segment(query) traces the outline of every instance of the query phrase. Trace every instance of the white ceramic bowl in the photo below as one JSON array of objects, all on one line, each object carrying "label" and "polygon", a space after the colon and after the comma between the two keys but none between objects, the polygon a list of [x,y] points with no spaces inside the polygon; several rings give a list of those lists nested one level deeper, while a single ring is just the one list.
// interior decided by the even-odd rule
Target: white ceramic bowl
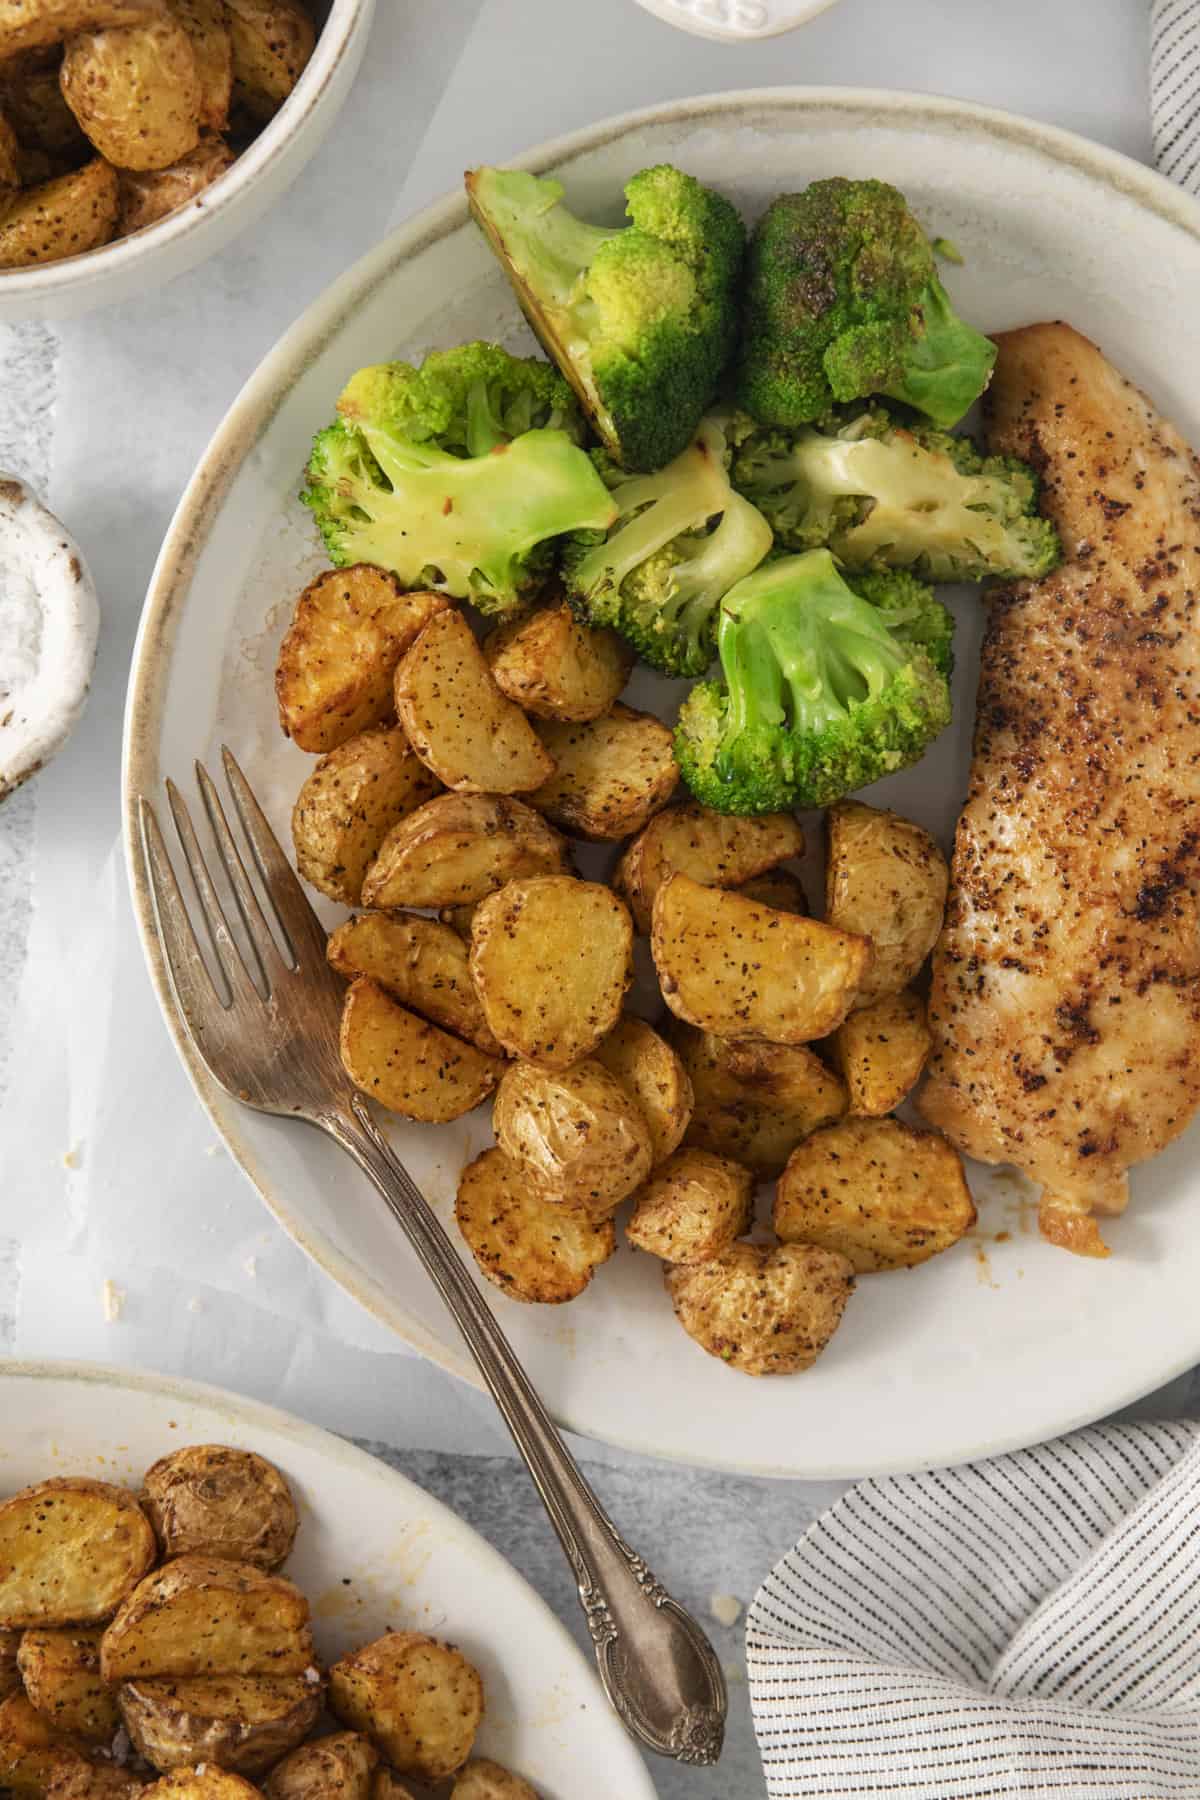
[{"label": "white ceramic bowl", "polygon": [[638,0],[638,4],[657,18],[691,34],[726,43],[740,43],[782,34],[799,26],[836,4],[836,0]]},{"label": "white ceramic bowl", "polygon": [[328,0],[325,17],[311,60],[284,106],[219,180],[195,200],[152,227],[88,253],[38,267],[0,272],[0,321],[32,317],[44,320],[71,317],[162,285],[218,251],[262,215],[298,175],[324,140],[349,92],[362,59],[376,0]]}]

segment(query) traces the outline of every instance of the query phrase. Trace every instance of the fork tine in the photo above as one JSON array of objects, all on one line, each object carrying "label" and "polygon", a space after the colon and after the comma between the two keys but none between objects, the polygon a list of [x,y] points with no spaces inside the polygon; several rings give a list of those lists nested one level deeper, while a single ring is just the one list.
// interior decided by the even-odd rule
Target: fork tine
[{"label": "fork tine", "polygon": [[159,936],[177,1002],[192,1035],[201,1037],[206,1020],[215,1008],[225,1008],[225,1000],[216,990],[199,948],[188,912],[153,808],[143,795],[138,802],[142,856],[152,892]]},{"label": "fork tine", "polygon": [[266,998],[267,984],[260,965],[257,969],[258,981],[247,967],[230,930],[223,906],[211,878],[184,799],[173,782],[168,779],[166,785],[168,799],[179,840],[194,883],[213,952],[226,979],[233,1004]]},{"label": "fork tine", "polygon": [[278,946],[260,906],[236,841],[231,831],[216,788],[203,765],[198,760],[194,765],[197,781],[225,872],[230,883],[246,933],[256,954],[269,996],[274,986],[274,978],[286,967]]},{"label": "fork tine", "polygon": [[222,746],[222,761],[238,815],[251,846],[257,866],[280,927],[291,949],[294,967],[299,968],[307,958],[325,964],[326,934],[247,780],[227,746]]}]

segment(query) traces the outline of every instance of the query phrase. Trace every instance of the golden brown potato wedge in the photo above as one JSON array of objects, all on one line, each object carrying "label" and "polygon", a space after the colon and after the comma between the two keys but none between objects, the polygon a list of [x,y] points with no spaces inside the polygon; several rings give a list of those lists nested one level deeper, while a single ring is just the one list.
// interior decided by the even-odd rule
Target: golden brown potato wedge
[{"label": "golden brown potato wedge", "polygon": [[344,1003],[340,1035],[340,1059],[354,1084],[385,1108],[407,1118],[426,1123],[446,1123],[472,1110],[496,1088],[506,1063],[443,1031],[398,1003],[375,982],[361,976],[352,982]]},{"label": "golden brown potato wedge", "polygon": [[526,1178],[548,1200],[582,1208],[593,1218],[604,1218],[645,1179],[652,1165],[653,1151],[649,1125],[627,1088],[595,1059],[585,1059],[562,1071],[545,1070],[525,1061],[510,1066],[497,1090],[492,1123],[499,1145]]},{"label": "golden brown potato wedge", "polygon": [[141,1501],[166,1559],[186,1553],[231,1558],[271,1571],[279,1567],[290,1553],[298,1527],[297,1511],[288,1483],[276,1467],[254,1452],[222,1445],[188,1445],[155,1462],[144,1474]]},{"label": "golden brown potato wedge", "polygon": [[453,1774],[468,1758],[484,1709],[483,1685],[477,1670],[456,1648],[416,1632],[390,1632],[334,1664],[329,1672],[331,1709],[344,1722],[368,1734],[400,1774],[413,1774],[431,1782]]},{"label": "golden brown potato wedge", "polygon": [[141,1678],[123,1683],[118,1691],[121,1716],[136,1751],[161,1772],[210,1763],[248,1776],[269,1768],[304,1740],[318,1720],[323,1704],[322,1683],[314,1675],[223,1675],[177,1678]]},{"label": "golden brown potato wedge", "polygon": [[310,59],[315,43],[314,24],[302,0],[227,0],[233,51],[234,76],[238,98],[255,119],[264,121],[272,117],[289,95]]},{"label": "golden brown potato wedge", "polygon": [[71,1759],[56,1768],[45,1790],[47,1800],[137,1800],[148,1784],[148,1777],[125,1766],[102,1761],[98,1762]]},{"label": "golden brown potato wedge", "polygon": [[536,811],[516,799],[501,796],[444,794],[428,802],[399,823],[387,836],[363,884],[363,903],[377,908],[472,906],[517,877],[570,873],[568,845]]},{"label": "golden brown potato wedge", "polygon": [[59,79],[62,52],[57,46],[30,52],[0,61],[0,107],[23,149],[40,152],[71,167],[79,166],[91,153],[90,147],[62,94]]},{"label": "golden brown potato wedge", "polygon": [[110,1744],[120,1721],[115,1695],[101,1679],[99,1649],[102,1626],[85,1627],[31,1628],[23,1634],[17,1660],[24,1689],[31,1703],[57,1730],[91,1743]]},{"label": "golden brown potato wedge", "polygon": [[664,1279],[681,1326],[704,1350],[740,1371],[754,1376],[793,1373],[811,1367],[833,1336],[854,1285],[853,1268],[844,1256],[815,1246],[786,1244],[775,1247],[739,1242],[713,1259],[695,1265],[665,1268]]},{"label": "golden brown potato wedge", "polygon": [[193,152],[168,168],[150,171],[121,171],[119,186],[120,197],[117,236],[125,237],[154,224],[193,201],[232,166],[235,153],[221,138],[205,137]]},{"label": "golden brown potato wedge", "polygon": [[21,54],[58,45],[80,33],[104,28],[134,25],[153,18],[161,11],[161,0],[0,0],[0,45],[5,63]]},{"label": "golden brown potato wedge", "polygon": [[669,1037],[692,1084],[695,1102],[684,1141],[746,1165],[762,1177],[778,1174],[794,1147],[813,1131],[842,1117],[848,1101],[843,1084],[810,1048],[721,1038],[675,1021]]},{"label": "golden brown potato wedge", "polygon": [[87,1766],[83,1742],[55,1729],[51,1721],[35,1709],[25,1694],[17,1691],[0,1702],[0,1790],[37,1800],[45,1794],[53,1781],[74,1769]]},{"label": "golden brown potato wedge", "polygon": [[392,828],[438,792],[438,783],[411,748],[402,729],[396,727],[365,730],[322,757],[302,787],[293,812],[292,831],[299,873],[321,892],[348,905],[356,905],[361,897],[364,879]]},{"label": "golden brown potato wedge", "polygon": [[649,933],[655,897],[669,874],[681,872],[705,886],[743,889],[743,884],[804,850],[804,835],[794,815],[782,813],[752,817],[725,816],[710,810],[692,800],[658,813],[624,852],[612,880],[629,904],[639,931]]},{"label": "golden brown potato wedge", "polygon": [[395,676],[395,709],[415,751],[446,787],[452,791],[510,795],[536,789],[552,775],[555,764],[522,711],[498,687],[467,621],[457,610],[448,608],[431,619],[399,662]]},{"label": "golden brown potato wedge", "polygon": [[575,619],[569,606],[565,604],[542,609],[497,626],[485,639],[483,649],[493,676],[500,689],[526,712],[541,718],[586,722],[602,717],[612,708],[628,679],[634,660],[632,651],[615,632],[587,627]]},{"label": "golden brown potato wedge", "polygon": [[0,1505],[0,1627],[100,1624],[111,1615],[149,1569],[155,1557],[154,1534],[133,1493],[110,1484],[81,1477],[51,1479],[22,1490]]},{"label": "golden brown potato wedge", "polygon": [[177,17],[166,12],[146,24],[83,33],[68,40],[59,79],[65,100],[93,146],[113,167],[140,170],[167,168],[196,148],[200,135],[201,82],[190,36]]},{"label": "golden brown potato wedge", "polygon": [[612,1219],[592,1220],[584,1211],[548,1202],[499,1148],[487,1150],[464,1169],[457,1189],[456,1218],[463,1236],[484,1275],[511,1298],[527,1303],[558,1304],[573,1300],[586,1289],[596,1269],[614,1253],[616,1242]]},{"label": "golden brown potato wedge", "polygon": [[175,1768],[142,1791],[153,1800],[257,1800],[258,1789],[242,1777],[210,1763],[190,1768]]},{"label": "golden brown potato wedge", "polygon": [[859,1273],[915,1266],[955,1244],[975,1222],[976,1216],[959,1153],[941,1135],[909,1126],[898,1120],[852,1118],[817,1132],[795,1150],[779,1182],[774,1209],[774,1229],[782,1241],[817,1245],[840,1252]]},{"label": "golden brown potato wedge", "polygon": [[108,242],[114,234],[118,214],[119,196],[117,171],[98,157],[78,169],[24,189],[0,216],[0,269],[32,266],[81,255]]},{"label": "golden brown potato wedge", "polygon": [[18,1665],[19,1646],[22,1634],[20,1629],[3,1627],[0,1631],[0,1700],[6,1698],[8,1694],[20,1690],[21,1680]]},{"label": "golden brown potato wedge", "polygon": [[633,923],[623,903],[605,887],[566,876],[547,876],[515,880],[479,904],[472,926],[471,971],[489,1026],[501,1044],[513,1055],[552,1069],[565,1069],[590,1053],[616,1024],[629,978]]},{"label": "golden brown potato wedge", "polygon": [[634,1209],[626,1227],[629,1243],[672,1264],[692,1264],[706,1261],[726,1251],[751,1225],[754,1177],[748,1168],[699,1148],[681,1148],[658,1166],[636,1194]]},{"label": "golden brown potato wedge", "polygon": [[376,1800],[373,1781],[381,1773],[379,1751],[367,1737],[356,1731],[342,1731],[320,1738],[293,1751],[273,1768],[262,1785],[269,1800]]},{"label": "golden brown potato wedge", "polygon": [[199,120],[202,131],[218,134],[224,131],[228,122],[233,78],[232,45],[225,0],[170,0],[170,8],[189,35],[200,86]]},{"label": "golden brown potato wedge", "polygon": [[393,575],[368,563],[325,572],[307,586],[297,600],[291,624],[280,647],[275,682],[281,728],[303,751],[326,753],[363,729],[394,718],[394,670],[426,624],[449,604],[442,595],[426,591],[406,592]]},{"label": "golden brown potato wedge", "polygon": [[101,1668],[105,1681],[120,1682],[142,1677],[235,1674],[297,1675],[313,1664],[314,1654],[307,1599],[292,1582],[245,1562],[183,1554],[143,1579],[127,1598],[104,1633],[101,1645]]},{"label": "golden brown potato wedge", "polygon": [[739,885],[737,891],[747,898],[780,911],[809,916],[810,909],[804,889],[799,877],[791,870],[780,867]]},{"label": "golden brown potato wedge", "polygon": [[893,1111],[916,1085],[933,1044],[923,999],[911,990],[904,990],[851,1013],[829,1040],[830,1054],[846,1085],[851,1115],[881,1117]]},{"label": "golden brown potato wedge", "polygon": [[671,797],[679,778],[671,731],[656,718],[617,703],[606,716],[586,724],[546,721],[539,727],[539,736],[554,765],[553,772],[529,795],[530,802],[564,831],[587,840],[616,840],[639,830]]},{"label": "golden brown potato wedge", "polygon": [[682,1140],[692,1114],[693,1098],[692,1085],[675,1051],[642,1018],[626,1014],[596,1048],[593,1055],[631,1094],[649,1125],[655,1165],[671,1154]]},{"label": "golden brown potato wedge", "polygon": [[934,839],[922,827],[895,814],[846,799],[827,812],[826,918],[830,924],[871,939],[873,958],[861,980],[856,1005],[863,1007],[910,984],[933,947],[941,928],[948,885],[948,866]]},{"label": "golden brown potato wedge", "polygon": [[416,914],[404,915],[371,912],[359,914],[335,929],[328,939],[327,954],[330,964],[349,979],[365,975],[387,990],[396,1000],[490,1055],[501,1055],[501,1048],[488,1026],[470,973],[468,944],[449,926]]},{"label": "golden brown potato wedge", "polygon": [[684,874],[674,874],[660,887],[654,906],[651,947],[666,1003],[678,1017],[718,1035],[790,1044],[807,1042],[832,1032],[848,1013],[871,959],[869,940],[815,921],[762,906],[738,894],[704,886]]},{"label": "golden brown potato wedge", "polygon": [[488,1759],[475,1759],[466,1765],[457,1779],[450,1800],[539,1800],[536,1792],[525,1780]]}]

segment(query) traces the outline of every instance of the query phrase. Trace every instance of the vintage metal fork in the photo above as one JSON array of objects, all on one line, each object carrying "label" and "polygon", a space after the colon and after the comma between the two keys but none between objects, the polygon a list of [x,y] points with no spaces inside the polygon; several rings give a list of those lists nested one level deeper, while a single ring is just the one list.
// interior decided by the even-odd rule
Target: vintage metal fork
[{"label": "vintage metal fork", "polygon": [[629,1731],[654,1752],[694,1764],[716,1763],[723,1743],[726,1695],[720,1663],[698,1624],[660,1586],[641,1557],[624,1542],[575,1463],[495,1318],[433,1212],[391,1149],[341,1066],[338,1045],[343,986],[325,960],[326,935],[244,776],[227,748],[221,754],[232,798],[275,922],[268,923],[213,781],[199,762],[195,772],[223,871],[233,894],[249,954],[240,950],[180,791],[168,780],[168,801],[220,979],[215,983],[205,962],[153,808],[143,795],[138,802],[141,848],[173,994],[187,1032],[212,1077],[228,1094],[253,1108],[306,1121],[333,1137],[378,1188],[451,1312],[524,1458],[572,1566],[607,1695]]}]

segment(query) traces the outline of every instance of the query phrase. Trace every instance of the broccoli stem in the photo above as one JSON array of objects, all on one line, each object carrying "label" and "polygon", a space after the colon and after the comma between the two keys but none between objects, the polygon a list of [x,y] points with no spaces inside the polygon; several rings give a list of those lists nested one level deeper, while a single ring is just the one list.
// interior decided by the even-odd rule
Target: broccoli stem
[{"label": "broccoli stem", "polygon": [[894,384],[880,390],[889,397],[913,407],[939,426],[948,428],[958,423],[988,383],[997,353],[995,344],[959,318],[940,279],[935,275],[917,302],[925,325],[906,357],[904,375]]}]

